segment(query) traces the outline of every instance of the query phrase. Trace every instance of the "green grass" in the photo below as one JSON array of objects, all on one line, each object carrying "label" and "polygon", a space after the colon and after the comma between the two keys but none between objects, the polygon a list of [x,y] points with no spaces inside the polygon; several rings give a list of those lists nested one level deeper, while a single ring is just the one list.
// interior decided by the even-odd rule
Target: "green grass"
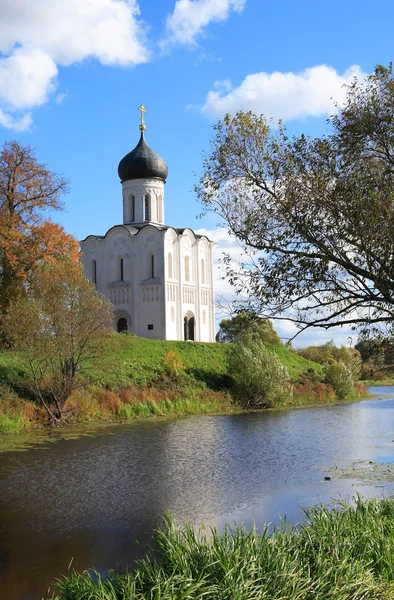
[{"label": "green grass", "polygon": [[[72,407],[71,422],[86,422],[104,420],[226,412],[237,409],[229,395],[234,385],[228,365],[232,344],[214,344],[151,340],[130,335],[121,335],[114,333],[103,350],[103,357],[99,364],[86,375],[88,385],[72,395],[68,402]],[[22,427],[37,425],[42,426],[47,420],[47,416],[26,392],[23,384],[27,374],[19,357],[10,351],[1,351],[0,356],[0,416],[0,432],[17,432]],[[295,394],[285,406],[319,403],[332,400],[336,396],[332,389],[322,392],[320,383],[323,367],[300,356],[291,350],[282,346],[268,346],[269,350],[275,353],[287,369],[295,384]],[[20,421],[18,412],[13,405],[12,396],[22,395],[27,404],[21,408],[27,416]],[[168,369],[169,354],[175,367]],[[298,380],[302,384],[298,394],[296,387]],[[105,392],[112,392],[116,395],[104,397]],[[123,397],[121,391],[128,392]]]},{"label": "green grass", "polygon": [[0,414],[0,433],[20,433],[24,431],[26,427],[27,423],[22,416],[9,416],[5,414]]},{"label": "green grass", "polygon": [[[114,335],[108,363],[109,367],[103,375],[103,384],[113,387],[131,384],[138,385],[150,385],[156,381],[162,372],[164,355],[172,351],[179,355],[187,373],[193,380],[201,382],[211,389],[221,389],[231,384],[231,377],[227,367],[230,344],[221,344],[174,341],[154,340],[128,335]],[[274,346],[268,345],[268,349],[276,353],[281,362],[285,365],[293,379],[297,379],[301,374],[312,371],[320,376],[323,371],[322,365],[305,359],[289,349],[282,346]]]},{"label": "green grass", "polygon": [[375,380],[364,380],[360,383],[362,383],[366,386],[374,386],[378,387],[387,386],[394,386],[394,378],[383,378],[385,379]]},{"label": "green grass", "polygon": [[388,600],[394,598],[394,499],[362,501],[359,497],[354,506],[341,502],[333,511],[322,505],[306,511],[306,522],[301,526],[291,527],[284,524],[270,533],[265,528],[260,536],[255,530],[248,531],[244,528],[227,526],[224,533],[210,532],[190,526],[179,527],[170,516],[166,516],[147,557],[138,563],[136,570],[126,573],[112,572],[105,576],[89,571],[80,574],[75,571],[57,581],[57,589],[53,597],[62,600],[275,600]]},{"label": "green grass", "polygon": [[283,346],[277,346],[267,345],[268,349],[276,354],[279,359],[287,368],[292,379],[296,380],[304,373],[309,371],[314,373],[319,376],[323,374],[324,367],[320,364],[309,360],[297,354],[292,350]]}]

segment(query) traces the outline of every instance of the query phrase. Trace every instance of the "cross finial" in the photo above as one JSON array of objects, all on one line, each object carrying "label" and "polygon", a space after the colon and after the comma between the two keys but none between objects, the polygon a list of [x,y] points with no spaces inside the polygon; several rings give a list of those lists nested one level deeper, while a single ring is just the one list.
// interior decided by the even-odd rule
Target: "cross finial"
[{"label": "cross finial", "polygon": [[144,113],[147,111],[142,103],[138,109],[141,113],[140,122],[139,130],[144,131],[146,128],[144,121]]}]

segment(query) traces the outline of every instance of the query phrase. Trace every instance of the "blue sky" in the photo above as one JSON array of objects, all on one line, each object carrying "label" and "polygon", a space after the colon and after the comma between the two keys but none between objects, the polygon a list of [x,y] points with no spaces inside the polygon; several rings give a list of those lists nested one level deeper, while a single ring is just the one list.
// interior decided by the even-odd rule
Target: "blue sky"
[{"label": "blue sky", "polygon": [[[270,117],[283,117],[290,132],[319,134],[324,131],[326,118],[333,110],[332,98],[342,101],[344,83],[371,72],[377,63],[388,64],[393,58],[394,3],[390,1],[321,0],[160,0],[34,0],[0,0],[0,130],[2,141],[13,139],[35,147],[38,158],[70,180],[71,192],[66,199],[66,211],[54,216],[68,231],[81,240],[91,233],[101,234],[122,219],[121,189],[117,173],[118,161],[139,142],[139,114],[137,108],[143,102],[146,107],[147,142],[167,160],[169,171],[165,194],[165,223],[178,227],[206,228],[220,244],[219,250],[234,246],[223,231],[215,229],[216,222],[213,217],[197,220],[200,209],[193,192],[196,175],[201,172],[202,154],[208,147],[212,124],[227,111],[250,109]],[[300,345],[333,337],[337,342],[347,342],[348,331],[328,333],[310,333],[299,340]],[[225,292],[226,285],[219,281],[218,289]]]}]

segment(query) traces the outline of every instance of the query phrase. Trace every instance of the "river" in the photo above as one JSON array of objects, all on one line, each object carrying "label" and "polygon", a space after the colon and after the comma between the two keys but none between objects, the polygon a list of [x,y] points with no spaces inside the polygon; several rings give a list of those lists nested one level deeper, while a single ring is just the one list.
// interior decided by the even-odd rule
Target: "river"
[{"label": "river", "polygon": [[129,564],[142,553],[159,518],[168,509],[177,517],[222,528],[226,522],[262,527],[265,522],[277,522],[285,512],[292,523],[302,519],[301,507],[336,498],[350,498],[358,492],[364,496],[390,495],[394,485],[387,483],[363,485],[362,481],[347,479],[324,480],[326,467],[345,467],[358,460],[382,462],[394,461],[394,388],[376,388],[376,393],[390,394],[379,400],[373,399],[357,403],[284,411],[274,411],[226,416],[207,416],[170,420],[143,421],[90,430],[89,434],[74,439],[65,432],[55,441],[33,442],[24,452],[12,447],[0,453],[0,599],[5,600],[37,600],[46,594],[50,581],[66,571],[72,557],[74,566],[80,570],[94,566],[100,570]]}]

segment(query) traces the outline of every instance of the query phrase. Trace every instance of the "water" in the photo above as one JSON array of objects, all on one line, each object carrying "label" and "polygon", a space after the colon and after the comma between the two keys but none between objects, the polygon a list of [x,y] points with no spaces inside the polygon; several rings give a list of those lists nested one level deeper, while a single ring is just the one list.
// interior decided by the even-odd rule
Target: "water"
[{"label": "water", "polygon": [[289,411],[275,411],[228,416],[195,417],[170,421],[148,421],[96,430],[97,435],[42,444],[23,452],[11,451],[0,454],[0,600],[36,600],[45,595],[49,584],[56,576],[66,573],[71,557],[75,566],[80,570],[94,566],[101,570],[130,563],[142,553],[160,516],[169,509],[179,518],[221,527],[226,522],[241,522],[261,528],[265,522],[278,522],[278,514],[287,514],[292,523],[303,518],[301,508],[321,501],[354,496],[358,491],[365,496],[393,493],[392,483],[380,487],[351,480],[324,481],[324,468],[332,466],[344,467],[357,460],[394,461],[394,388],[378,388],[377,393],[391,393],[385,399],[364,401],[360,403]]}]

